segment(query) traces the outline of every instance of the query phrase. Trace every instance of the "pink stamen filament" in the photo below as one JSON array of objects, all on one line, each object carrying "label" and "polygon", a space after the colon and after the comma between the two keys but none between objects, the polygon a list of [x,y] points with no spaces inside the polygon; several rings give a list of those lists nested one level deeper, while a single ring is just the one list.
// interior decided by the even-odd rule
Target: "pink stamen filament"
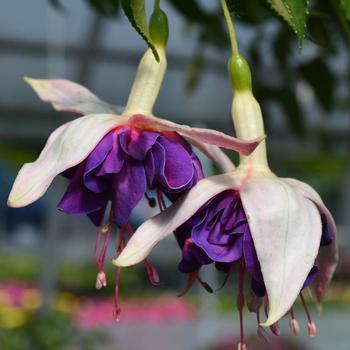
[{"label": "pink stamen filament", "polygon": [[300,294],[300,298],[302,302],[307,318],[308,322],[308,327],[309,335],[310,337],[314,337],[316,334],[316,327],[312,319],[311,313],[310,312],[306,303],[303,295],[301,291]]},{"label": "pink stamen filament", "polygon": [[[119,304],[119,299],[120,281],[120,277],[121,269],[118,265],[115,268],[115,278],[116,276],[115,286],[114,303],[113,318],[117,321],[121,320],[120,319],[121,310]],[[118,237],[116,240],[116,251],[117,255],[119,255],[123,249],[125,244],[124,234],[123,230],[120,230]]]},{"label": "pink stamen filament", "polygon": [[244,333],[243,316],[244,296],[244,270],[245,268],[243,259],[242,258],[240,262],[239,277],[239,286],[237,298],[237,308],[239,312],[240,328],[240,338],[239,349],[243,349],[245,348],[244,339]]},{"label": "pink stamen filament", "polygon": [[160,211],[163,212],[166,208],[166,206],[164,198],[161,191],[158,189],[156,190],[157,194],[157,198]]},{"label": "pink stamen filament", "polygon": [[300,330],[299,324],[295,316],[295,314],[293,308],[291,308],[289,314],[290,312],[290,317],[291,317],[289,325],[290,325],[291,332],[296,336],[299,334],[299,330]]},{"label": "pink stamen filament", "polygon": [[[160,281],[159,275],[157,271],[153,266],[148,260],[149,259],[144,259],[143,261],[145,265],[148,276],[151,283],[151,284],[155,285],[159,285]],[[124,227],[126,231],[130,238],[134,233],[134,231],[130,223],[128,222]]]},{"label": "pink stamen filament", "polygon": [[[96,282],[96,288],[101,289],[102,287],[106,287],[107,283],[106,277],[103,269],[108,243],[112,230],[113,225],[113,221],[112,212],[111,212],[107,226],[100,225],[97,236],[95,242],[93,253],[93,259],[97,265],[98,271]],[[98,254],[98,251],[100,246],[102,233],[105,235],[101,250]]]}]

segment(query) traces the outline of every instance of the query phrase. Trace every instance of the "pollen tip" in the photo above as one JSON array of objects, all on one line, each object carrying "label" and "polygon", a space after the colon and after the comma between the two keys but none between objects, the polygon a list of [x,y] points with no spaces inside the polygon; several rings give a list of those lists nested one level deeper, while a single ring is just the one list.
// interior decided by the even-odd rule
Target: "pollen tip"
[{"label": "pollen tip", "polygon": [[238,350],[247,350],[247,348],[245,344],[240,342],[238,345]]},{"label": "pollen tip", "polygon": [[298,336],[298,335],[300,331],[300,327],[298,321],[295,319],[291,319],[289,323],[290,328],[292,333],[294,334],[292,335]]},{"label": "pollen tip", "polygon": [[313,323],[315,322],[308,322],[308,326],[309,336],[311,337],[315,337],[317,332],[317,329],[315,324]]}]

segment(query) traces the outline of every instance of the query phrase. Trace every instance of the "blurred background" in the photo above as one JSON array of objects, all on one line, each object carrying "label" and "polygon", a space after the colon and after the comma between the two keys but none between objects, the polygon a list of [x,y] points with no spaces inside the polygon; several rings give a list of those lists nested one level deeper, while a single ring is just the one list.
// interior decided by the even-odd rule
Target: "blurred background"
[{"label": "blurred background", "polygon": [[[123,270],[121,279],[122,313],[119,323],[113,320],[114,271],[109,261],[113,256],[112,248],[108,253],[106,268],[108,287],[100,292],[95,290],[96,268],[91,257],[97,231],[86,218],[63,215],[55,207],[66,187],[65,179],[56,179],[47,194],[34,204],[22,209],[6,208],[6,200],[16,174],[22,164],[36,159],[50,132],[75,116],[59,113],[40,101],[22,79],[23,75],[38,78],[66,78],[85,85],[104,100],[117,105],[125,105],[138,62],[146,47],[123,15],[116,0],[34,0],[30,1],[12,0],[0,2],[0,318],[0,350],[107,349],[212,350],[235,349],[239,331],[238,316],[235,310],[236,284],[234,276],[221,291],[211,295],[198,286],[183,298],[176,296],[185,287],[186,279],[175,268],[181,256],[173,239],[164,240],[155,250],[150,259],[160,273],[161,285],[157,287],[150,286],[143,266]],[[349,350],[350,298],[350,165],[350,57],[349,53],[350,25],[334,1],[312,1],[305,42],[301,50],[293,33],[261,0],[240,1],[235,11],[239,41],[242,52],[251,64],[255,93],[263,109],[267,127],[269,153],[272,169],[281,176],[294,177],[307,182],[316,188],[334,215],[339,228],[340,263],[321,313],[311,306],[318,330],[317,338],[309,338],[301,305],[297,304],[296,309],[301,327],[300,337],[291,336],[286,319],[281,322],[282,336],[271,336],[270,344],[256,338],[255,315],[245,314],[248,349],[328,349]],[[168,47],[169,68],[155,110],[157,115],[179,122],[210,127],[231,133],[230,110],[232,94],[226,72],[226,62],[229,55],[228,43],[217,1],[193,1],[167,0],[162,5],[170,20],[171,35]],[[224,277],[207,268],[201,277],[215,288],[219,287]],[[135,225],[154,213],[142,202],[134,217]],[[210,163],[202,157],[207,176],[215,172]]]}]

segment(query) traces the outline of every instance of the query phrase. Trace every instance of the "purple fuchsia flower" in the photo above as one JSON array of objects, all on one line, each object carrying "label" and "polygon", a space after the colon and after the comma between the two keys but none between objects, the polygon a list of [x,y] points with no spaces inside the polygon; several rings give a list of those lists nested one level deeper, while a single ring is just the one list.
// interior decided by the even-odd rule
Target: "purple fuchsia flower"
[{"label": "purple fuchsia flower", "polygon": [[[115,248],[119,254],[124,246],[126,237],[134,234],[129,219],[133,209],[145,195],[151,206],[156,205],[155,200],[147,196],[147,189],[153,189],[164,194],[174,201],[181,193],[189,190],[203,175],[200,163],[189,144],[184,137],[195,143],[210,156],[215,157],[210,151],[207,144],[212,144],[248,154],[254,150],[261,138],[251,141],[243,141],[213,130],[193,128],[155,117],[152,112],[166,69],[165,47],[159,47],[160,63],[156,62],[150,49],[146,52],[140,63],[126,108],[121,113],[117,107],[102,101],[84,87],[66,80],[38,80],[29,78],[25,79],[33,88],[42,100],[51,103],[56,110],[74,112],[83,116],[61,126],[52,133],[38,159],[32,163],[25,164],[19,172],[8,199],[8,205],[12,207],[23,207],[37,200],[45,193],[55,176],[63,175],[71,181],[58,206],[62,211],[73,214],[86,214],[99,228],[94,254],[98,267],[96,287],[100,288],[106,285],[106,278],[103,268],[108,241],[115,223],[119,231]],[[152,282],[157,283],[159,278],[152,266],[145,260],[146,266]],[[104,222],[104,216],[108,217],[106,226]],[[120,272],[117,267],[117,281]],[[100,242],[103,246],[98,253]]]},{"label": "purple fuchsia flower", "polygon": [[[250,156],[241,156],[239,167],[224,174],[202,179],[183,197],[161,213],[143,223],[137,230],[121,254],[113,262],[119,266],[130,266],[144,259],[159,241],[174,231],[182,249],[183,257],[179,265],[180,271],[197,274],[201,266],[215,262],[217,268],[229,272],[235,264],[239,266],[239,292],[237,298],[237,306],[240,314],[241,334],[240,349],[245,348],[243,330],[244,276],[248,274],[250,281],[248,306],[251,311],[256,312],[259,335],[266,336],[264,327],[270,327],[275,334],[279,334],[278,320],[286,314],[291,314],[291,330],[296,334],[299,328],[293,308],[296,298],[300,295],[308,320],[309,335],[314,336],[316,330],[302,293],[302,289],[310,284],[317,302],[321,302],[326,288],[331,279],[337,263],[336,227],[333,218],[317,193],[309,185],[294,179],[277,177],[268,166],[265,141],[262,141]],[[260,107],[253,95],[249,84],[236,86],[232,107],[233,119],[237,135],[244,140],[265,133]],[[261,322],[260,307],[262,307],[267,320]],[[237,72],[243,66],[240,62]]]}]

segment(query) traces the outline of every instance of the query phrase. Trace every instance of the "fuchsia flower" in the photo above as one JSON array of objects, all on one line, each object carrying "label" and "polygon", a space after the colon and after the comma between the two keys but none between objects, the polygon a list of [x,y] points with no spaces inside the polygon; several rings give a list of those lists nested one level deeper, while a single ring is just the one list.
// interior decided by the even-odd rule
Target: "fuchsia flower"
[{"label": "fuchsia flower", "polygon": [[[292,307],[296,299],[300,294],[307,316],[310,335],[315,335],[316,329],[302,294],[301,290],[311,283],[318,302],[322,300],[325,290],[333,274],[337,261],[336,228],[333,218],[317,193],[308,185],[295,179],[279,178],[270,170],[267,162],[265,141],[264,140],[250,156],[242,156],[238,167],[228,173],[200,180],[186,195],[163,212],[143,223],[134,234],[123,251],[113,263],[119,266],[130,266],[145,258],[159,241],[174,232],[184,254],[179,267],[183,272],[196,273],[201,266],[214,262],[219,269],[229,272],[233,264],[239,263],[239,291],[236,303],[240,313],[241,329],[240,349],[244,348],[242,313],[244,302],[243,284],[245,272],[250,276],[251,283],[248,307],[257,314],[258,327],[259,334],[264,335],[266,331],[262,327],[270,327],[275,334],[279,334],[277,321],[287,313],[291,315],[291,328],[294,333],[298,333],[298,324]],[[260,108],[248,85],[237,85],[231,110],[237,135],[244,140],[265,133]],[[263,302],[267,319],[261,323],[260,308]]]},{"label": "fuchsia flower", "polygon": [[[194,128],[177,124],[153,116],[152,109],[160,88],[166,68],[166,59],[164,47],[159,47],[160,63],[156,62],[150,49],[146,52],[140,63],[126,108],[121,113],[118,108],[100,100],[87,89],[75,83],[64,80],[44,80],[26,79],[42,100],[51,103],[56,110],[75,112],[83,116],[61,126],[52,133],[38,159],[32,163],[25,164],[19,172],[8,199],[8,205],[12,207],[22,207],[35,201],[43,195],[55,177],[60,174],[70,178],[70,183],[58,207],[67,213],[88,215],[95,225],[100,227],[93,256],[98,264],[99,271],[95,287],[100,288],[106,285],[106,279],[103,268],[108,241],[114,224],[121,229],[116,248],[119,253],[124,245],[125,236],[134,234],[129,220],[132,210],[145,195],[151,206],[155,205],[155,200],[147,196],[147,189],[155,189],[159,194],[163,193],[173,200],[196,184],[203,175],[200,162],[184,137],[200,146],[207,154],[212,155],[206,144],[212,144],[231,149],[247,154],[251,153],[259,143],[261,137],[251,141],[243,141],[213,130]],[[150,264],[145,261],[152,283],[158,283],[158,276]],[[111,203],[108,223],[104,228],[103,223],[108,203]],[[105,240],[98,258],[97,253],[102,236]]]}]

